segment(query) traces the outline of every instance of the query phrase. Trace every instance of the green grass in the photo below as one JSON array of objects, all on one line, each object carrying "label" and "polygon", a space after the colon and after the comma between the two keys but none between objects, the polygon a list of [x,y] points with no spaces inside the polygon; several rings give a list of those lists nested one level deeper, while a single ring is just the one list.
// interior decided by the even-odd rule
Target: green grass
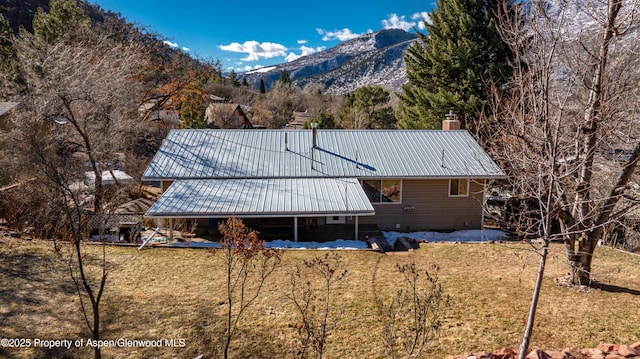
[{"label": "green grass", "polygon": [[[348,275],[332,291],[342,313],[340,325],[328,339],[326,358],[369,358],[384,357],[380,336],[380,321],[377,317],[371,288],[373,272],[377,269],[378,291],[382,297],[390,297],[400,282],[395,266],[414,259],[420,268],[427,269],[433,262],[440,266],[439,276],[445,291],[451,298],[451,305],[443,315],[443,325],[440,337],[430,345],[426,358],[443,358],[450,354],[519,346],[526,320],[538,265],[538,256],[530,252],[527,244],[426,244],[412,254],[384,255],[369,251],[340,251]],[[103,320],[103,339],[152,339],[183,338],[186,345],[181,348],[107,348],[102,351],[105,357],[132,358],[146,357],[189,358],[202,354],[209,358],[219,358],[224,328],[224,275],[221,264],[222,257],[206,250],[157,248],[139,251],[132,247],[110,247],[106,248],[109,275],[101,312]],[[597,248],[593,265],[593,277],[605,288],[585,292],[564,288],[554,283],[554,279],[567,274],[560,246],[554,246],[545,277],[531,347],[558,350],[568,347],[593,347],[602,341],[627,344],[640,340],[640,257],[606,248]],[[79,302],[65,263],[57,257],[50,242],[0,239],[0,335],[10,338],[78,339],[91,337],[79,309]],[[289,274],[296,264],[324,252],[293,250],[284,252],[282,265],[268,282],[260,298],[246,313],[230,351],[232,358],[287,358],[296,338],[290,325],[298,319],[288,296],[290,289]],[[92,355],[90,348],[59,350],[0,348],[0,357],[19,358],[61,357],[84,358]],[[83,246],[86,260],[99,258],[103,248],[99,246]]]}]

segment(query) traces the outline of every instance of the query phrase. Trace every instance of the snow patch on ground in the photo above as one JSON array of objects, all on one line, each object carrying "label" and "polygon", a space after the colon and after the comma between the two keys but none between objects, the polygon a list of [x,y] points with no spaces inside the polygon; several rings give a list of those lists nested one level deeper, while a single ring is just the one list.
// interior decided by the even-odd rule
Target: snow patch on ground
[{"label": "snow patch on ground", "polygon": [[[497,230],[463,230],[448,233],[436,232],[412,232],[406,233],[402,232],[386,231],[382,232],[389,243],[392,246],[399,237],[407,237],[412,238],[418,241],[437,242],[454,242],[479,243],[506,239],[509,235],[503,231]],[[296,249],[314,249],[323,250],[336,249],[347,250],[368,249],[367,242],[356,240],[352,240],[338,239],[338,240],[323,242],[296,242],[289,240],[275,240],[266,242],[267,248]],[[177,242],[167,245],[174,247],[205,248],[221,248],[218,242]]]},{"label": "snow patch on ground", "polygon": [[408,233],[398,232],[382,232],[389,243],[392,246],[399,237],[407,237],[417,240],[415,241],[440,242],[454,242],[477,243],[501,240],[508,238],[508,234],[500,230],[490,230],[463,230],[446,233],[444,232],[412,232]]}]

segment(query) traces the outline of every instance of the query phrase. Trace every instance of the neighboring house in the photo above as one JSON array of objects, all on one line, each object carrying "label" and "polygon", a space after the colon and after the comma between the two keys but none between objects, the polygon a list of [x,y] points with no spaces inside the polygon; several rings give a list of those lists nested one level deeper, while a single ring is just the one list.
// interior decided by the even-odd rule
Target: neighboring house
[{"label": "neighboring house", "polygon": [[279,130],[248,131],[242,130],[172,130],[142,176],[142,181],[161,181],[164,193],[146,213],[147,217],[172,221],[176,219],[199,219],[200,225],[214,227],[219,220],[235,215],[244,219],[260,219],[259,224],[286,223],[293,230],[296,241],[301,223],[317,228],[333,225],[353,228],[357,239],[359,225],[377,226],[380,230],[397,230],[404,231],[477,229],[483,226],[483,205],[487,180],[505,176],[467,131],[369,130]]},{"label": "neighboring house", "polygon": [[4,116],[3,115],[8,112],[16,106],[19,104],[16,102],[0,102],[0,116]]},{"label": "neighboring house", "polygon": [[305,123],[311,121],[312,117],[312,115],[307,111],[302,112],[294,111],[292,115],[292,120],[288,122],[285,126],[288,129],[303,129]]},{"label": "neighboring house", "polygon": [[226,99],[215,95],[209,95],[208,97],[208,101],[211,103],[226,103],[227,101]]},{"label": "neighboring house", "polygon": [[144,214],[150,207],[154,201],[144,198],[138,198],[138,199],[130,201],[119,206],[113,211],[99,215],[95,215],[91,216],[92,230],[95,239],[104,239],[99,236],[101,231],[109,238],[113,240],[123,240],[129,242],[134,242],[139,239],[141,234]]},{"label": "neighboring house", "polygon": [[[133,183],[133,178],[125,172],[120,170],[106,170],[102,172],[101,181],[102,185],[114,185],[118,184],[120,185]],[[85,177],[86,177],[85,181],[88,186],[93,187],[95,182],[96,177],[94,171],[85,171]]]},{"label": "neighboring house", "polygon": [[[174,109],[167,109],[160,105],[157,100],[153,99],[141,105],[138,110],[144,119],[152,121],[158,121],[170,128],[180,128],[181,126],[179,111]],[[172,101],[168,100],[166,105],[170,105]]]},{"label": "neighboring house", "polygon": [[238,129],[252,129],[253,127],[246,113],[250,111],[250,108],[246,106],[242,106],[238,104],[224,103],[210,103],[205,112],[205,122],[209,128]]},{"label": "neighboring house", "polygon": [[4,129],[6,126],[8,122],[6,118],[5,119],[5,114],[7,114],[15,107],[20,103],[14,102],[0,102],[0,129]]}]

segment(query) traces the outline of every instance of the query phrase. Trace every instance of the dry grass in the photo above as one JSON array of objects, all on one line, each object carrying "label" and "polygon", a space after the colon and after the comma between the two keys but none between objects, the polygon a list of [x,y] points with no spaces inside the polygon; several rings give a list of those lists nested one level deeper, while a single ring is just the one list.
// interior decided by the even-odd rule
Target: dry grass
[{"label": "dry grass", "polygon": [[[399,281],[394,265],[414,259],[420,268],[427,269],[432,262],[440,266],[439,276],[451,302],[439,340],[431,345],[425,358],[443,358],[449,354],[492,349],[508,346],[517,348],[524,328],[538,261],[525,244],[425,244],[412,254],[387,256],[367,251],[341,251],[348,275],[333,291],[343,313],[341,327],[329,338],[327,358],[374,358],[383,356],[380,337],[380,323],[376,316],[372,293],[372,273],[378,269],[378,291],[383,296],[391,296]],[[104,338],[151,339],[184,338],[186,346],[182,348],[106,348],[103,352],[106,357],[131,358],[145,357],[192,358],[202,353],[208,358],[217,358],[222,343],[224,283],[220,257],[200,249],[150,249],[139,251],[131,247],[106,247],[109,275],[102,311]],[[560,246],[553,246],[554,254],[547,268],[532,344],[536,348],[592,347],[601,342],[631,343],[640,339],[640,257],[606,248],[597,248],[593,266],[594,276],[603,289],[582,292],[557,286],[553,280],[566,272]],[[91,337],[79,311],[77,295],[70,281],[66,265],[56,257],[51,242],[28,242],[15,239],[0,239],[0,332],[4,338],[78,339]],[[297,318],[287,295],[290,289],[289,274],[293,267],[305,258],[323,254],[313,251],[286,251],[277,274],[271,278],[259,301],[248,311],[230,351],[233,358],[286,358],[294,340],[292,325]],[[14,349],[0,347],[0,357],[18,358],[41,357],[87,357],[92,354],[90,348],[68,350]],[[84,246],[88,259],[100,257],[101,246]]]}]

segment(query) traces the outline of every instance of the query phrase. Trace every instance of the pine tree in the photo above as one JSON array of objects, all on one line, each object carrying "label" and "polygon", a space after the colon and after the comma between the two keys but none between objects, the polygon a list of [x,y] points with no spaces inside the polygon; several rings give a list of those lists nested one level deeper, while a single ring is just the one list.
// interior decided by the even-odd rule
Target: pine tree
[{"label": "pine tree", "polygon": [[238,82],[237,73],[233,70],[231,70],[231,71],[228,78],[231,83],[231,85],[235,87],[239,87],[241,85],[239,81]]},{"label": "pine tree", "polygon": [[266,93],[266,91],[264,81],[263,79],[260,79],[259,90],[260,93],[262,94]]},{"label": "pine tree", "polygon": [[341,127],[359,129],[390,129],[397,128],[397,121],[392,107],[389,105],[390,95],[388,91],[379,86],[362,86],[353,93],[345,95],[345,101],[339,113]]},{"label": "pine tree", "polygon": [[292,83],[289,75],[287,71],[285,70],[283,70],[278,81],[279,83],[286,84],[290,84]]},{"label": "pine tree", "polygon": [[11,92],[5,87],[17,83],[24,84],[24,80],[21,76],[20,69],[20,65],[17,58],[16,50],[13,45],[13,42],[15,38],[9,23],[1,14],[0,17],[0,87],[2,95],[7,95]]},{"label": "pine tree", "polygon": [[51,0],[49,12],[45,13],[42,8],[38,8],[33,19],[33,29],[36,36],[48,42],[52,42],[75,27],[89,27],[91,20],[85,14],[81,7],[79,7],[76,0]]},{"label": "pine tree", "polygon": [[[450,111],[454,111],[465,126],[470,127],[485,109],[485,104],[488,97],[488,84],[493,82],[499,86],[507,80],[510,74],[508,62],[512,55],[508,48],[501,39],[496,29],[496,16],[499,4],[497,0],[438,0],[437,8],[431,14],[432,24],[425,22],[428,34],[418,33],[418,40],[406,51],[405,58],[408,83],[403,86],[403,91],[400,95],[399,125],[403,128],[416,129],[440,129],[444,115]],[[512,7],[510,2],[506,8]]]}]

